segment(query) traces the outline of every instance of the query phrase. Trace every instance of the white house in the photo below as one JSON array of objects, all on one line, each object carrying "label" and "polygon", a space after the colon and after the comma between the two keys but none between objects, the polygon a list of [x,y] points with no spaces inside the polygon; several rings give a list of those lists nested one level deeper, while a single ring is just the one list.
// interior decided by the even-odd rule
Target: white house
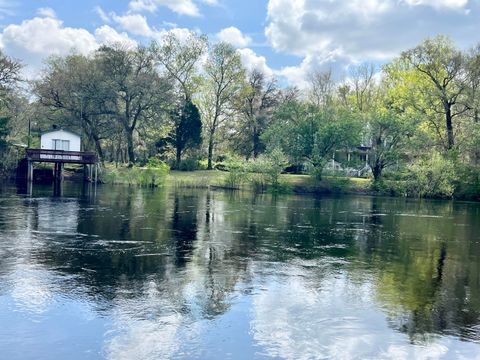
[{"label": "white house", "polygon": [[50,150],[76,151],[81,151],[81,139],[78,135],[66,130],[61,129],[47,132],[41,135],[41,149]]}]

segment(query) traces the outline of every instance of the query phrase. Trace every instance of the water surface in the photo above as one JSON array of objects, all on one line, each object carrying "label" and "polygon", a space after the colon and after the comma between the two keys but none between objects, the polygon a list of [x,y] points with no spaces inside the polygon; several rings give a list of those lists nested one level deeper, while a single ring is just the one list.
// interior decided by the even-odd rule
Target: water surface
[{"label": "water surface", "polygon": [[15,188],[3,187],[0,195],[0,359],[385,359],[480,359],[480,204],[348,196],[318,198],[243,194],[201,190],[146,190],[123,187],[98,187],[95,192],[69,185],[61,198],[51,196],[51,189],[36,187],[32,196],[18,195]]}]

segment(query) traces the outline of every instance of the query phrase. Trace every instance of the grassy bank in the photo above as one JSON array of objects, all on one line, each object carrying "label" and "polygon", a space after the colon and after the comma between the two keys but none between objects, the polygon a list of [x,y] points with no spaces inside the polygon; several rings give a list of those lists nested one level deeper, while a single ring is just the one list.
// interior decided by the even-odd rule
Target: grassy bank
[{"label": "grassy bank", "polygon": [[[272,185],[271,178],[266,174],[243,172],[229,172],[217,170],[177,171],[169,171],[165,168],[118,168],[108,167],[104,176],[104,183],[144,186],[164,186],[178,188],[204,189],[209,188],[240,190],[258,192],[288,193],[305,194],[366,194],[370,195],[423,197],[451,199],[453,196],[414,196],[408,190],[408,184],[402,180],[385,180],[381,182],[375,183],[370,179],[328,176],[324,176],[321,181],[315,180],[312,176],[306,175],[281,174],[276,180],[276,185]],[[472,195],[464,191],[465,195],[459,191],[452,198],[463,200],[480,200],[477,190]]]},{"label": "grassy bank", "polygon": [[[371,180],[367,179],[336,177],[325,177],[323,181],[317,181],[308,175],[301,175],[281,174],[280,181],[288,191],[287,192],[311,194],[342,193],[369,193],[371,185]],[[165,185],[180,188],[232,188],[228,183],[229,172],[214,170],[211,171],[202,170],[189,172],[177,171],[171,171],[167,177]],[[256,179],[252,179],[253,174],[245,174],[245,178],[236,188],[243,190],[252,190]]]}]

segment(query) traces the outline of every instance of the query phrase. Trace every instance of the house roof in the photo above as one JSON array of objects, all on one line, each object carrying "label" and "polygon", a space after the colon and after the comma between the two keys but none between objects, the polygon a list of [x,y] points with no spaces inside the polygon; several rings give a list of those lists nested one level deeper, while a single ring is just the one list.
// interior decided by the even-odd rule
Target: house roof
[{"label": "house roof", "polygon": [[81,137],[80,135],[74,132],[68,130],[62,129],[57,129],[53,130],[47,131],[41,134],[41,136],[51,133],[56,132],[60,132],[60,131],[64,132],[69,133],[76,136]]}]

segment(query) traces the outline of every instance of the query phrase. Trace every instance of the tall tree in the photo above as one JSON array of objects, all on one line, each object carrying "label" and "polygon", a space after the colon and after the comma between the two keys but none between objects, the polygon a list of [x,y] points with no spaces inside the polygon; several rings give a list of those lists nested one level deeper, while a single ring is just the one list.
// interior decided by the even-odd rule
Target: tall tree
[{"label": "tall tree", "polygon": [[209,57],[204,67],[205,75],[200,106],[205,127],[207,131],[206,138],[208,145],[208,169],[212,169],[212,163],[214,150],[216,143],[216,136],[219,128],[235,115],[235,105],[236,97],[240,95],[245,89],[245,70],[242,65],[240,56],[232,45],[221,42],[213,46],[210,52]]},{"label": "tall tree", "polygon": [[51,111],[51,116],[54,122],[63,124],[88,136],[84,141],[91,140],[100,159],[104,160],[104,151],[102,145],[102,139],[112,134],[112,129],[105,115],[113,114],[113,107],[115,103],[115,99],[109,91],[99,67],[93,59],[80,55],[75,54],[65,57],[53,57],[48,60],[46,70],[41,78],[34,82],[34,92],[42,105]]},{"label": "tall tree", "polygon": [[248,74],[247,85],[247,90],[245,94],[240,100],[240,112],[238,128],[239,133],[235,140],[238,141],[236,148],[241,150],[247,157],[253,156],[253,158],[257,158],[265,149],[261,136],[271,122],[272,116],[279,102],[279,91],[275,78],[267,79],[265,75],[258,70],[253,70]]},{"label": "tall tree", "polygon": [[122,127],[126,137],[129,162],[131,164],[135,163],[134,140],[134,134],[140,122],[149,120],[153,117],[159,120],[158,112],[166,110],[171,88],[170,82],[158,74],[155,67],[154,55],[150,49],[143,47],[138,47],[130,50],[120,46],[103,46],[95,53],[95,58],[98,62],[106,82],[109,86],[109,91],[115,98],[114,117]]},{"label": "tall tree", "polygon": [[167,144],[166,143],[173,145],[175,147],[176,157],[176,167],[179,168],[182,160],[182,155],[186,150],[198,148],[201,144],[202,138],[201,139],[202,124],[200,114],[197,106],[190,100],[186,100],[184,107],[179,111],[177,107],[172,111],[176,112],[170,116],[177,121],[171,130],[168,137],[162,140],[158,143],[160,147]]},{"label": "tall tree", "polygon": [[308,96],[310,101],[315,105],[319,107],[322,106],[326,106],[330,105],[333,100],[333,96],[335,88],[335,82],[334,82],[331,69],[323,72],[316,70],[310,73],[308,77],[309,81],[309,87]]},{"label": "tall tree", "polygon": [[446,140],[444,144],[446,150],[451,150],[455,145],[455,141],[454,122],[455,118],[464,113],[468,109],[460,103],[461,97],[465,91],[465,64],[464,55],[454,45],[449,39],[443,36],[438,36],[434,38],[426,40],[416,47],[403,53],[401,58],[418,73],[423,81],[416,82],[416,86],[420,87],[419,91],[424,97],[426,109],[432,111],[444,118],[444,128],[446,135]]},{"label": "tall tree", "polygon": [[179,87],[179,93],[182,94],[185,100],[191,99],[196,87],[196,76],[198,72],[198,65],[202,57],[206,52],[208,44],[206,36],[196,34],[191,31],[185,39],[181,39],[173,32],[168,32],[161,40],[160,44],[156,42],[152,42],[151,47],[156,59],[157,63],[160,64],[175,81]]},{"label": "tall tree", "polygon": [[[207,37],[190,32],[186,38],[182,40],[175,32],[169,32],[162,38],[160,43],[154,42],[150,45],[155,57],[156,61],[166,72],[176,85],[176,99],[171,99],[171,102],[175,104],[170,117],[172,130],[170,134],[184,134],[192,139],[200,138],[201,130],[195,127],[189,136],[184,128],[185,120],[182,116],[186,109],[193,109],[191,101],[198,86],[199,81],[198,76],[199,64],[208,47]],[[185,146],[195,145],[195,141],[191,142],[189,139],[184,145],[183,135],[179,136],[169,136],[170,141],[180,141],[175,145],[176,153],[176,167],[180,166],[181,155]]]}]

